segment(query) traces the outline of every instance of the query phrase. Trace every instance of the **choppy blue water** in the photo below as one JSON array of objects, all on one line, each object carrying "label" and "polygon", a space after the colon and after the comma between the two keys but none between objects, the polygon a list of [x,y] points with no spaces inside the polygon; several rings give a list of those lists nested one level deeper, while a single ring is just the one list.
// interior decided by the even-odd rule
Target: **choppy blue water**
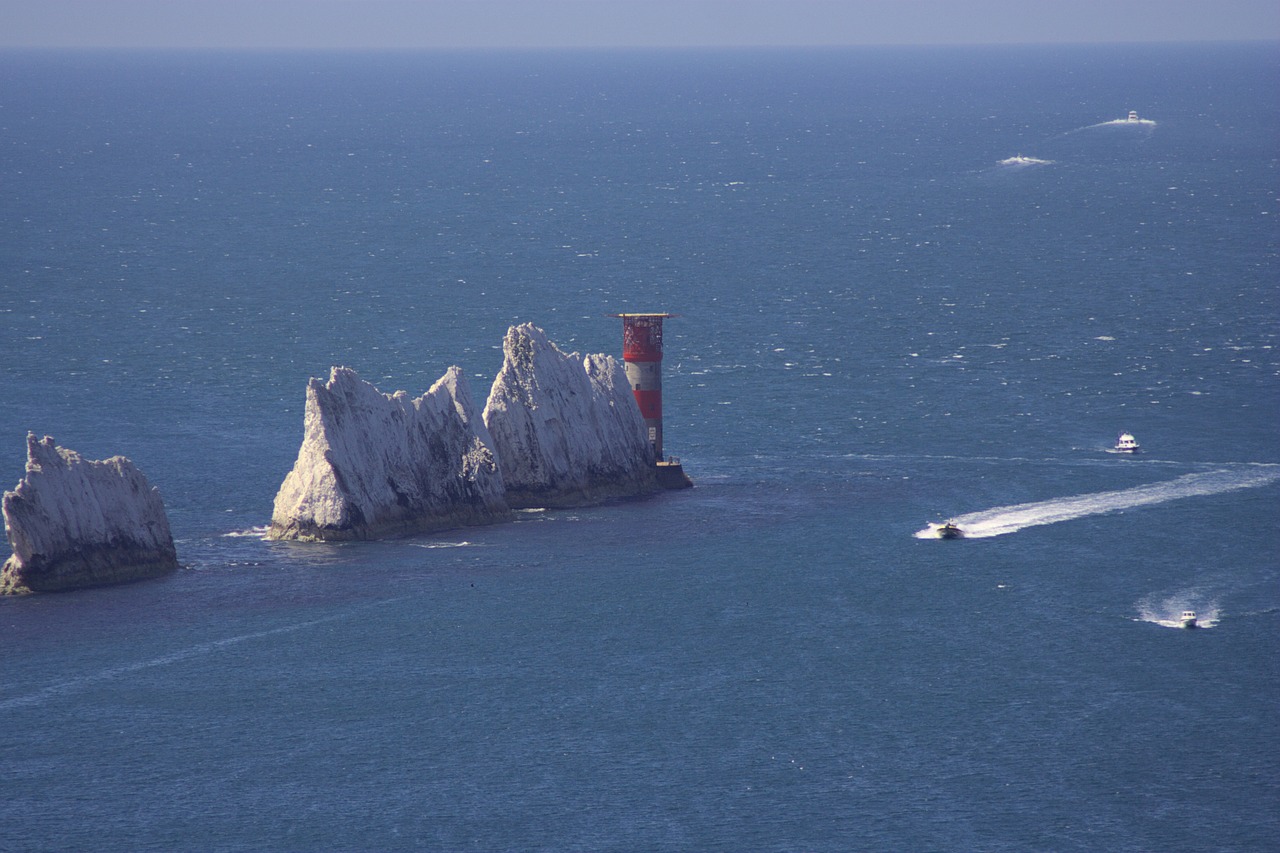
[{"label": "choppy blue water", "polygon": [[[0,849],[67,850],[1268,850],[1280,835],[1280,523],[1280,310],[1275,46],[426,55],[0,55],[0,340],[0,480],[18,482],[28,429],[94,458],[128,454],[163,492],[185,569],[159,583],[0,601]],[[532,320],[567,350],[619,352],[620,330],[606,312],[677,311],[666,332],[666,443],[698,484],[695,490],[586,510],[522,513],[514,524],[356,546],[264,543],[257,535],[301,439],[305,380],[345,363],[384,389],[421,393],[454,362],[487,394],[508,324]],[[980,537],[949,543],[915,534],[953,516]],[[1123,429],[1147,449],[1134,459],[1105,452]],[[1197,608],[1209,630],[1170,629],[1183,607]],[[1113,123],[1132,109],[1156,123]]]}]

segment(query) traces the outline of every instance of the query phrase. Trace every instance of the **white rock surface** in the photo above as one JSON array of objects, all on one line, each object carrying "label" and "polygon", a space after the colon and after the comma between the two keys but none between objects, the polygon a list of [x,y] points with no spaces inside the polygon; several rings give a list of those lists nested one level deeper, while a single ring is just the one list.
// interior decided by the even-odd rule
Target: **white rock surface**
[{"label": "white rock surface", "polygon": [[511,517],[491,440],[459,368],[451,367],[424,396],[411,400],[403,390],[387,396],[346,367],[334,367],[327,383],[315,378],[308,383],[303,442],[293,470],[287,475],[277,495],[268,537],[273,539],[320,540],[367,539],[501,521]]},{"label": "white rock surface", "polygon": [[507,490],[507,502],[514,507],[578,506],[657,491],[654,454],[621,362],[608,355],[563,354],[535,325],[511,326],[504,340],[504,363],[491,388],[483,417],[494,441]]},{"label": "white rock surface", "polygon": [[102,461],[84,460],[78,453],[57,446],[51,436],[40,440],[28,433],[25,476],[14,489],[3,495],[3,518],[13,553],[0,572],[0,593],[55,591],[128,582],[160,576],[176,569],[178,565],[170,528],[161,497],[129,459],[119,455]]}]

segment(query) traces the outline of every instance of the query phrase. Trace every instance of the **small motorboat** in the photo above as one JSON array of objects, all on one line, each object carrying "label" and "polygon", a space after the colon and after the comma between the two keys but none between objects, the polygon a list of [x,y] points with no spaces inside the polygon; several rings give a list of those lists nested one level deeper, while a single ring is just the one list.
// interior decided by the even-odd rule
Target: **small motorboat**
[{"label": "small motorboat", "polygon": [[964,532],[953,520],[949,520],[937,528],[937,536],[941,539],[959,539],[964,537]]},{"label": "small motorboat", "polygon": [[1140,451],[1140,446],[1133,435],[1129,433],[1121,433],[1118,438],[1114,450],[1115,452],[1126,453],[1136,453]]},{"label": "small motorboat", "polygon": [[1132,110],[1128,112],[1127,122],[1137,122],[1141,121],[1136,111]]},{"label": "small motorboat", "polygon": [[1188,629],[1193,629],[1198,627],[1198,620],[1197,613],[1192,610],[1183,610],[1179,620],[1181,628]]}]

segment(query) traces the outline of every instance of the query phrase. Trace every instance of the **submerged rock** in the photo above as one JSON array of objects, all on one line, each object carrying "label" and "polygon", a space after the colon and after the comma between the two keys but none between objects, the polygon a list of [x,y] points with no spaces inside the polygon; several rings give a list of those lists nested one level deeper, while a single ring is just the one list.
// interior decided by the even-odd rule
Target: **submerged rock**
[{"label": "submerged rock", "polygon": [[504,363],[491,388],[483,416],[494,441],[507,490],[507,502],[514,507],[581,506],[615,498],[642,495],[657,491],[654,451],[646,435],[642,416],[627,381],[622,363],[608,355],[563,354],[535,325],[511,326],[504,340]]},{"label": "submerged rock", "polygon": [[25,476],[14,489],[3,494],[3,518],[13,553],[0,571],[0,594],[59,591],[129,582],[163,576],[179,567],[170,529],[161,497],[129,459],[119,455],[102,461],[85,460],[77,452],[56,446],[53,437],[38,438],[28,433]]},{"label": "submerged rock", "polygon": [[298,540],[352,540],[438,530],[505,520],[511,516],[490,438],[459,368],[451,367],[424,396],[411,400],[403,390],[387,396],[346,367],[333,367],[327,384],[316,378],[308,382],[303,442],[296,462],[276,496],[268,538]]}]

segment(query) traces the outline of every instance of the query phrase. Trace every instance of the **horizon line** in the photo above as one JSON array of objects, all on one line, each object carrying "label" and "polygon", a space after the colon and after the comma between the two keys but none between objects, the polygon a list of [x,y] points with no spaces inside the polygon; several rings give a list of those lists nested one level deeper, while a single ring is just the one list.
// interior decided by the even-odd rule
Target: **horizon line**
[{"label": "horizon line", "polygon": [[668,44],[658,43],[632,44],[498,44],[387,46],[363,45],[307,45],[285,44],[272,45],[104,44],[0,44],[0,52],[35,52],[164,53],[185,52],[214,53],[278,53],[385,54],[492,52],[518,52],[701,51],[771,50],[832,50],[896,48],[963,48],[1124,47],[1216,45],[1280,46],[1280,39],[1265,37],[1252,38],[1192,39],[1142,39],[1085,41],[1071,40],[1053,41],[887,42],[809,43]]}]

